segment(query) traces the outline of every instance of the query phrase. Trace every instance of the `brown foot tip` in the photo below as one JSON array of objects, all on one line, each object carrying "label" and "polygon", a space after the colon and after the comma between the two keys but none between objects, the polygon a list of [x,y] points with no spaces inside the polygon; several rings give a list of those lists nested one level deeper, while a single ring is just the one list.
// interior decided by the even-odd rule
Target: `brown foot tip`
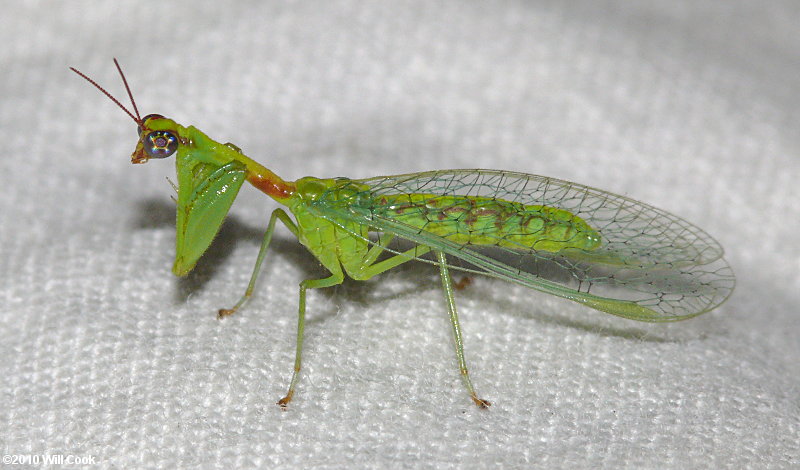
[{"label": "brown foot tip", "polygon": [[291,401],[293,393],[289,393],[284,397],[277,402],[276,404],[281,407],[282,410],[287,410],[287,406],[290,401]]},{"label": "brown foot tip", "polygon": [[218,312],[218,318],[221,319],[225,317],[229,316],[236,312],[236,311],[235,307],[234,309],[219,309]]},{"label": "brown foot tip", "polygon": [[474,396],[472,398],[475,404],[482,409],[487,409],[492,404],[488,401]]}]

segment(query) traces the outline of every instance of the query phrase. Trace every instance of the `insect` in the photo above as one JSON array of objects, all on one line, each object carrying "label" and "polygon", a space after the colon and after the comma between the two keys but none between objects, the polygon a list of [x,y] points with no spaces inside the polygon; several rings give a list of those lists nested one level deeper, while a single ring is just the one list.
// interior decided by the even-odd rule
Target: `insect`
[{"label": "insect", "polygon": [[272,211],[246,291],[233,307],[219,310],[220,318],[233,314],[251,298],[277,222],[282,222],[330,273],[329,277],[301,281],[294,369],[286,395],[277,404],[285,408],[295,393],[301,365],[307,290],[336,286],[346,277],[363,281],[414,259],[438,266],[455,344],[456,356],[463,382],[474,403],[483,409],[491,404],[478,396],[468,374],[450,270],[487,275],[568,299],[607,313],[639,321],[666,322],[689,318],[716,308],[730,296],[736,280],[723,255],[723,248],[703,230],[676,216],[636,200],[572,182],[541,176],[497,170],[444,170],[364,179],[304,177],[292,182],[284,180],[244,154],[233,144],[216,142],[193,126],[185,127],[157,113],[141,117],[117,59],[113,59],[132,104],[133,113],[90,78],[71,67],[115,103],[138,125],[139,139],[131,158],[133,164],[176,155],[177,179],[176,254],[172,271],[180,277],[190,272],[211,243],[245,180],[287,208]]}]

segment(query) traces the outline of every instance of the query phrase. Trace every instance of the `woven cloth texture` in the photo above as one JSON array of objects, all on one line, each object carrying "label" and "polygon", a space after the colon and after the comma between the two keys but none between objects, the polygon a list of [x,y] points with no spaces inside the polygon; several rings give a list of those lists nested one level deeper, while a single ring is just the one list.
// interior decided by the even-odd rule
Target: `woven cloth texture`
[{"label": "woven cloth texture", "polygon": [[[91,457],[104,468],[796,468],[800,463],[800,316],[800,130],[800,8],[796,1],[460,1],[120,2],[9,2],[0,20],[0,144],[0,447],[5,455]],[[274,404],[287,391],[294,355],[299,281],[327,274],[285,228],[278,228],[252,303],[232,317],[218,321],[215,309],[231,306],[244,291],[274,202],[246,184],[212,248],[189,277],[178,279],[169,272],[174,252],[173,159],[131,166],[128,158],[136,142],[135,125],[121,110],[67,68],[73,66],[90,75],[128,106],[127,96],[110,59],[120,59],[142,114],[160,113],[238,147],[288,180],[308,175],[363,177],[448,168],[498,168],[561,178],[624,194],[674,213],[706,229],[724,246],[739,283],[731,299],[718,310],[686,322],[658,326],[621,319],[499,280],[480,277],[456,295],[472,378],[480,395],[494,403],[488,411],[473,406],[460,381],[437,269],[424,264],[408,264],[373,279],[309,293],[304,366],[296,397],[286,412]]]}]

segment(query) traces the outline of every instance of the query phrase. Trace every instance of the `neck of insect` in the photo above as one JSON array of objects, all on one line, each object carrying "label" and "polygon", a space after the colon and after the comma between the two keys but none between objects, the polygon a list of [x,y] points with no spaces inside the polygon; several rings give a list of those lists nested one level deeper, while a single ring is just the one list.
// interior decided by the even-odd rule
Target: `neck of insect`
[{"label": "neck of insect", "polygon": [[247,175],[247,180],[255,187],[279,202],[283,202],[288,200],[296,190],[296,185],[292,182],[287,182],[265,167],[257,162],[245,157],[250,162],[245,162],[248,170]]}]

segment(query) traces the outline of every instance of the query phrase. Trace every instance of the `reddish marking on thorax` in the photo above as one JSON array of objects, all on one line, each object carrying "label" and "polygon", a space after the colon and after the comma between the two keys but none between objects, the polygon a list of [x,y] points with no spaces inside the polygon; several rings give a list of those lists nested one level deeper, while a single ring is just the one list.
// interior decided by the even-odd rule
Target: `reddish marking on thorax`
[{"label": "reddish marking on thorax", "polygon": [[255,187],[275,199],[280,200],[289,199],[296,190],[296,185],[293,183],[284,181],[273,174],[271,175],[265,175],[253,173],[248,173],[247,180]]}]

